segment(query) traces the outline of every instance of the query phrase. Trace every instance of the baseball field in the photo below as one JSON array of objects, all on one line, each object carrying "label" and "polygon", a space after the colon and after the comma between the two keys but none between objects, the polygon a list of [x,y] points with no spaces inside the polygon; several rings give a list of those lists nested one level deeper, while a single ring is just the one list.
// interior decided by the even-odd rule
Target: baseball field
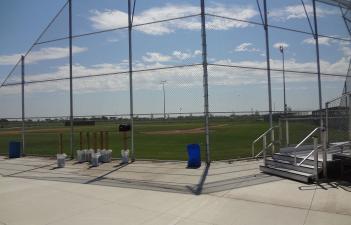
[{"label": "baseball field", "polygon": [[[151,120],[141,119],[135,120],[134,139],[136,158],[152,159],[184,160],[187,158],[186,149],[187,144],[196,143],[200,144],[203,159],[205,155],[205,146],[204,123],[202,119],[198,118],[190,119],[181,118],[169,120]],[[210,148],[212,160],[231,159],[251,157],[251,145],[253,141],[269,128],[268,122],[256,119],[210,118]],[[25,146],[25,153],[38,155],[53,156],[59,151],[59,135],[62,134],[63,140],[63,151],[70,155],[70,128],[64,125],[63,121],[39,121],[26,124]],[[93,147],[93,137],[95,132],[97,137],[96,144],[97,148],[100,148],[100,131],[108,131],[108,142],[109,148],[113,150],[113,157],[120,157],[120,150],[123,149],[123,136],[118,130],[118,124],[122,122],[109,120],[107,121],[96,121],[95,125],[74,127],[74,150],[80,149],[81,142],[85,150],[87,147],[87,132],[89,132],[90,138],[90,148]],[[10,124],[3,124],[0,130],[0,154],[7,154],[9,141],[21,141],[21,124],[19,122]],[[311,130],[316,126],[312,123],[300,122],[290,126],[290,143],[296,143],[304,137]],[[257,154],[262,145],[261,142],[256,144]],[[279,132],[276,132],[276,137],[279,138]],[[284,132],[281,138],[284,139]],[[82,135],[82,141],[79,139]]]}]

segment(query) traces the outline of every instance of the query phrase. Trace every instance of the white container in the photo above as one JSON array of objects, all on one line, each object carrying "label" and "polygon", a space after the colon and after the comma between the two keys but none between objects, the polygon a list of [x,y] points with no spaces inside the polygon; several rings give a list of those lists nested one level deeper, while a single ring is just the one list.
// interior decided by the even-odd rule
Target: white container
[{"label": "white container", "polygon": [[106,150],[104,149],[100,151],[101,155],[100,161],[103,163],[107,163],[111,162],[112,158],[112,150]]},{"label": "white container", "polygon": [[67,155],[65,154],[57,154],[57,167],[60,168],[64,168],[65,166],[65,162]]},{"label": "white container", "polygon": [[125,150],[121,150],[121,158],[123,164],[124,162],[124,164],[129,162],[129,149]]},{"label": "white container", "polygon": [[82,158],[84,161],[85,162],[89,161],[87,160],[88,156],[88,151],[89,150],[85,149],[83,150],[82,151],[82,157],[84,158]]},{"label": "white container", "polygon": [[107,162],[111,162],[112,160],[112,150],[108,149],[110,150],[106,150],[108,158],[107,157]]},{"label": "white container", "polygon": [[86,161],[86,156],[84,150],[78,150],[76,151],[77,155],[77,161],[80,163],[82,163]]},{"label": "white container", "polygon": [[99,166],[101,154],[98,152],[96,153],[94,153],[90,156],[92,156],[91,161],[92,166],[95,167]]},{"label": "white container", "polygon": [[108,157],[107,154],[106,150],[104,149],[100,151],[101,154],[100,161],[103,163],[107,162]]},{"label": "white container", "polygon": [[94,150],[92,149],[88,149],[90,150],[86,150],[86,155],[85,153],[86,159],[87,162],[91,162],[92,158],[92,154],[94,154]]}]

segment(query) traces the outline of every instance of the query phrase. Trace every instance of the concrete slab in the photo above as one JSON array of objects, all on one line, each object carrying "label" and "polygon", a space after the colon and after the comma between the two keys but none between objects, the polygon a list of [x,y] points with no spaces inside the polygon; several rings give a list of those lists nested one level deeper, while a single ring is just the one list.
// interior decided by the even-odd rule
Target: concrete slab
[{"label": "concrete slab", "polygon": [[[342,214],[351,216],[351,190],[346,190],[348,189],[343,188],[342,184],[334,183],[329,184],[321,184],[321,186],[317,186],[314,198],[313,204],[311,205],[311,209],[316,211],[320,211],[338,214]],[[351,187],[351,185],[348,186]]]},{"label": "concrete slab", "polygon": [[321,186],[307,185],[262,174],[258,170],[259,161],[243,161],[230,164],[223,162],[214,162],[208,169],[204,166],[196,170],[185,169],[186,162],[155,162],[143,161],[124,166],[118,166],[117,162],[102,165],[93,169],[87,164],[78,164],[73,161],[68,162],[66,168],[58,169],[53,164],[54,160],[39,158],[26,158],[11,160],[0,158],[0,190],[0,224],[12,225],[83,224],[138,224],[207,225],[211,224],[220,225],[256,225],[275,224],[279,225],[328,224],[351,224],[351,198],[350,191],[351,183],[340,183],[322,184]]},{"label": "concrete slab", "polygon": [[351,223],[351,217],[346,215],[342,215],[338,214],[330,213],[315,211],[310,211],[307,217],[306,218],[305,225],[350,225]]},{"label": "concrete slab", "polygon": [[314,185],[308,185],[293,181],[287,180],[278,181],[251,186],[244,188],[234,189],[227,192],[224,197],[253,202],[258,202],[289,207],[299,208],[304,209],[308,209],[312,198],[314,193]]}]

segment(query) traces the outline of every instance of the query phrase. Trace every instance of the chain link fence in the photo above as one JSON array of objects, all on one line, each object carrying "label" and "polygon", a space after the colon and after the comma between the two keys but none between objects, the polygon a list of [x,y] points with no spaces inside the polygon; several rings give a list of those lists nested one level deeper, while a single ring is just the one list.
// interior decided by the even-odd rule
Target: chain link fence
[{"label": "chain link fence", "polygon": [[[173,0],[161,1],[101,1],[94,7],[82,0],[72,0],[65,3],[35,42],[2,83],[0,90],[1,112],[0,127],[0,153],[6,154],[8,141],[22,141],[25,154],[42,155],[53,155],[60,150],[60,134],[63,138],[62,149],[68,154],[74,156],[75,150],[92,147],[94,141],[97,148],[103,140],[100,136],[101,132],[107,132],[109,147],[114,150],[114,157],[118,157],[123,145],[123,135],[117,130],[120,123],[132,123],[132,131],[129,135],[128,146],[138,159],[161,159],[186,160],[186,144],[197,143],[201,146],[203,160],[219,160],[251,157],[251,143],[271,126],[280,125],[279,135],[281,146],[295,144],[305,136],[308,130],[319,125],[319,121],[314,114],[318,111],[318,91],[316,63],[301,63],[288,58],[284,68],[277,42],[290,38],[303,39],[313,38],[313,33],[307,23],[302,28],[288,22],[283,26],[272,17],[271,22],[265,21],[265,15],[276,8],[271,1],[264,7],[265,1],[212,2],[199,0],[182,3]],[[322,62],[321,76],[323,81],[322,90],[326,90],[322,99],[329,99],[340,94],[346,78],[343,68],[348,66],[348,58],[339,63],[341,67],[334,70]],[[314,60],[315,51],[313,47],[304,49],[298,57]],[[329,130],[337,128],[342,134],[337,140],[343,139],[345,130],[329,117]],[[332,35],[321,35],[321,37],[349,44],[350,40]],[[286,82],[287,105],[289,109],[288,115],[284,112],[283,81]],[[336,103],[329,103],[328,113],[332,113],[334,107],[342,107]],[[282,7],[288,7],[287,3],[278,3]],[[265,30],[271,35],[269,40],[265,35]],[[271,59],[266,60],[267,53],[271,53]],[[272,94],[271,99],[267,98],[269,89]],[[285,54],[294,54],[288,48]],[[211,157],[206,159],[207,150]],[[256,38],[258,32],[262,38]]]},{"label": "chain link fence", "polygon": [[327,131],[328,143],[339,142],[350,140],[350,133],[351,135],[350,124],[351,120],[350,119],[350,94],[345,94],[337,98],[326,103],[326,109],[325,114]]}]

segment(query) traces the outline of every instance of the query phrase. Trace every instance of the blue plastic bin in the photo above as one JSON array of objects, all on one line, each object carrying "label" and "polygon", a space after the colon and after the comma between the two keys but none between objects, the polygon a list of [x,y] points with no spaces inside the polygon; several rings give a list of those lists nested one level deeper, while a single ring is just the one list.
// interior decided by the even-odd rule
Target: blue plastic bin
[{"label": "blue plastic bin", "polygon": [[21,154],[21,142],[15,141],[11,141],[9,144],[9,158],[20,158]]},{"label": "blue plastic bin", "polygon": [[199,168],[201,165],[201,161],[200,148],[199,144],[189,144],[188,146],[187,144],[188,159],[188,163],[187,167],[190,168]]}]

